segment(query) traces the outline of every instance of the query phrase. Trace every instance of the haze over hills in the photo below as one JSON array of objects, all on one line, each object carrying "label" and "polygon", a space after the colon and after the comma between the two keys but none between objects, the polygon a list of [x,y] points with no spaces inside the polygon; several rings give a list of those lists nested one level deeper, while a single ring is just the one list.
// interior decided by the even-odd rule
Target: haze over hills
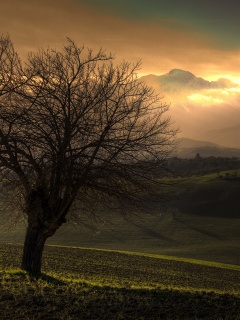
[{"label": "haze over hills", "polygon": [[158,94],[162,97],[162,102],[171,105],[169,113],[174,123],[174,126],[180,128],[180,137],[187,137],[196,140],[210,141],[226,147],[235,148],[240,148],[240,116],[240,85],[228,79],[221,78],[215,81],[209,81],[195,75],[188,71],[177,69],[172,69],[169,73],[156,76],[152,74],[139,78],[147,84],[153,87]]},{"label": "haze over hills", "polygon": [[211,157],[209,156],[218,157],[239,157],[240,159],[240,149],[236,148],[230,148],[226,147],[207,141],[201,141],[188,138],[181,138],[178,142],[178,147],[176,151],[176,156],[180,158],[194,158],[198,152],[202,157]]},{"label": "haze over hills", "polygon": [[237,146],[239,149],[240,147],[240,124],[232,127],[229,127],[217,130],[211,130],[207,132],[203,135],[204,138],[204,136],[208,139],[217,143],[221,143],[222,145],[226,145],[232,147]]}]

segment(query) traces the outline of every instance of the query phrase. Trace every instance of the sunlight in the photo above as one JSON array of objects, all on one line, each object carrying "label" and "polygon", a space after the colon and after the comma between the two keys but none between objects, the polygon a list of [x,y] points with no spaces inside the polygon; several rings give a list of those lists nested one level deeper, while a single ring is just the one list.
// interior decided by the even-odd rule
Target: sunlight
[{"label": "sunlight", "polygon": [[240,78],[238,74],[238,76],[234,76],[229,74],[216,74],[214,75],[210,75],[212,76],[206,75],[204,75],[203,78],[209,81],[216,81],[220,79],[226,79],[231,81],[236,84],[239,84],[240,86]]},{"label": "sunlight", "polygon": [[230,92],[235,93],[239,93],[240,91],[240,87],[235,87],[237,88],[231,88],[227,90]]},{"label": "sunlight", "polygon": [[230,80],[235,83],[240,85],[240,78],[235,76],[229,75],[224,75],[219,78],[224,78]]},{"label": "sunlight", "polygon": [[208,106],[225,103],[229,103],[235,101],[236,97],[238,99],[240,91],[240,86],[238,87],[219,89],[213,89],[203,90],[199,92],[192,93],[187,96],[187,100],[193,103],[195,103],[200,104],[204,106]]},{"label": "sunlight", "polygon": [[209,105],[222,103],[225,101],[221,99],[217,97],[217,98],[210,95],[206,95],[198,93],[194,93],[194,94],[189,95],[188,94],[187,99],[193,102],[195,102]]}]

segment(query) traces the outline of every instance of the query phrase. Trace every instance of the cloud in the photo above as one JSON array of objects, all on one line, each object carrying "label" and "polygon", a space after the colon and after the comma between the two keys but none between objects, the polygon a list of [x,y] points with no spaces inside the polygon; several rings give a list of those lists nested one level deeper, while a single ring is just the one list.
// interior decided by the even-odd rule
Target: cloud
[{"label": "cloud", "polygon": [[23,54],[30,50],[34,50],[38,47],[50,46],[60,48],[68,35],[80,44],[84,44],[96,50],[101,47],[116,54],[118,63],[124,59],[131,62],[142,60],[142,73],[150,73],[161,74],[173,68],[181,68],[202,75],[212,70],[212,72],[230,73],[240,69],[240,61],[238,57],[239,52],[235,51],[222,50],[214,39],[206,34],[189,29],[183,29],[177,20],[167,18],[157,22],[140,20],[134,20],[114,15],[108,11],[104,12],[94,7],[71,0],[22,0],[8,0],[1,3],[0,20],[1,33],[9,33],[19,51]]},{"label": "cloud", "polygon": [[168,95],[168,101],[171,101],[171,106],[169,114],[170,114],[176,126],[179,126],[181,130],[181,135],[196,139],[207,139],[206,132],[213,130],[219,130],[228,127],[232,127],[240,124],[240,86],[232,88],[216,89],[206,89],[184,94],[178,96],[172,96]]},{"label": "cloud", "polygon": [[191,94],[186,97],[190,102],[195,104],[198,106],[206,107],[210,107],[221,104],[226,105],[230,105],[233,107],[238,107],[238,105],[240,110],[240,106],[239,103],[240,101],[240,86],[237,87],[220,89],[215,89],[203,90],[199,92],[195,92]]},{"label": "cloud", "polygon": [[225,101],[218,97],[213,97],[213,95],[211,94],[205,94],[205,95],[201,93],[195,93],[188,96],[187,97],[191,102],[195,102],[202,105],[203,106],[209,106],[209,105],[222,103]]},{"label": "cloud", "polygon": [[149,75],[142,78],[147,84],[153,86],[155,90],[162,97],[162,103],[170,104],[170,109],[169,113],[176,127],[180,127],[181,135],[197,139],[201,139],[205,132],[212,130],[216,130],[240,124],[240,84],[232,82],[226,79],[221,79],[217,81],[213,81],[209,82],[204,79],[196,77],[194,74],[181,70],[175,69],[162,76]]},{"label": "cloud", "polygon": [[[72,0],[22,0],[8,0],[1,3],[0,24],[2,34],[9,33],[17,49],[23,57],[30,50],[48,46],[60,49],[68,36],[72,38],[78,43],[97,50],[101,47],[116,54],[116,59],[118,63],[124,59],[131,62],[142,60],[142,73],[163,74],[174,68],[188,70],[203,77],[210,74],[221,77],[225,74],[236,75],[240,69],[239,51],[224,50],[218,46],[217,41],[208,35],[189,29],[182,29],[176,20],[163,19],[157,23],[153,21],[136,20],[132,21],[126,18],[111,14]],[[239,88],[215,89],[206,89],[173,95],[159,91],[161,95],[166,96],[161,100],[171,104],[170,113],[176,126],[180,126],[183,134],[192,137],[210,129],[220,128],[237,124],[240,118],[240,97]]]}]

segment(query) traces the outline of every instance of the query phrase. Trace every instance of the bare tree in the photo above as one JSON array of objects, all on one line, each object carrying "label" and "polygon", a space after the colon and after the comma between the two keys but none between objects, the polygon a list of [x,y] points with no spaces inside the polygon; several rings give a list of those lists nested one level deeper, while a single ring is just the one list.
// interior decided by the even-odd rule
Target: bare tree
[{"label": "bare tree", "polygon": [[22,64],[9,37],[0,37],[0,163],[1,175],[13,188],[17,188],[24,205],[23,209],[28,223],[24,246],[21,268],[33,274],[41,273],[41,263],[44,244],[66,220],[76,205],[75,218],[87,212],[95,216],[101,213],[101,207],[108,206],[112,208],[118,205],[125,213],[143,209],[147,201],[146,194],[153,201],[164,200],[168,192],[156,178],[167,174],[167,159],[173,147],[173,139],[176,133],[171,127],[170,119],[163,116],[169,107],[159,103],[159,97],[155,95],[153,89],[138,80],[136,74],[139,64],[133,66],[126,62],[115,66],[113,57],[101,50],[95,54],[91,50],[78,47],[70,38],[62,51],[50,49],[40,50],[36,53],[29,53],[27,61]]}]

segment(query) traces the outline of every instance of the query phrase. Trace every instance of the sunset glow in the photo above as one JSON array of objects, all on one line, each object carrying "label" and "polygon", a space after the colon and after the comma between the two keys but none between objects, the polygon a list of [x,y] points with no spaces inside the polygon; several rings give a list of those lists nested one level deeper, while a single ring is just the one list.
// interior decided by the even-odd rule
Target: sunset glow
[{"label": "sunset glow", "polygon": [[0,320],[55,319],[59,320],[82,319],[102,320],[219,319],[240,320],[240,0],[2,0],[0,10],[0,270]]},{"label": "sunset glow", "polygon": [[[133,0],[129,1],[91,0],[55,0],[29,1],[8,0],[2,4],[0,14],[0,24],[2,34],[9,34],[22,58],[26,57],[27,51],[34,51],[39,47],[51,47],[59,49],[69,36],[77,43],[91,48],[96,52],[101,48],[115,55],[115,63],[119,63],[124,60],[134,64],[141,60],[141,67],[138,71],[138,77],[146,76],[150,74],[160,76],[168,74],[173,68],[189,72],[195,76],[209,82],[209,88],[193,84],[188,86],[184,79],[179,79],[175,82],[161,84],[154,80],[148,82],[162,98],[162,102],[171,105],[170,114],[177,126],[181,127],[182,135],[195,136],[197,129],[191,124],[198,119],[199,135],[208,130],[208,126],[215,128],[222,128],[240,123],[240,42],[239,34],[240,24],[240,4],[235,1],[230,3],[225,1],[221,2],[214,0],[206,2],[176,1],[169,3],[163,0],[149,2]],[[219,79],[224,79],[214,86],[211,84]],[[209,117],[209,110],[214,116]]]},{"label": "sunset glow", "polygon": [[[175,5],[171,5],[164,1],[153,1],[149,4],[143,2],[131,1],[111,2],[107,0],[102,1],[100,6],[99,1],[69,0],[35,1],[25,0],[20,2],[16,0],[10,0],[2,4],[0,15],[0,24],[2,32],[10,35],[19,51],[25,54],[27,50],[34,50],[38,47],[46,46],[59,47],[66,37],[71,37],[80,44],[84,44],[96,50],[102,47],[110,52],[116,53],[117,61],[126,60],[132,62],[142,60],[141,74],[163,74],[174,68],[188,70],[203,77],[210,77],[215,74],[230,75],[234,74],[234,78],[239,82],[239,77],[236,73],[240,68],[240,59],[236,58],[240,55],[240,45],[238,33],[234,34],[232,30],[238,27],[238,21],[224,16],[224,6],[217,4],[213,1],[207,5],[203,2],[198,5],[188,4],[188,6],[176,1]],[[221,17],[221,26],[216,18],[217,14]],[[224,32],[221,31],[224,24]]]},{"label": "sunset glow", "polygon": [[210,95],[205,95],[197,93],[194,94],[192,94],[187,97],[190,101],[196,102],[202,104],[204,106],[212,105],[215,104],[222,103],[225,101],[219,98],[214,97]]}]

